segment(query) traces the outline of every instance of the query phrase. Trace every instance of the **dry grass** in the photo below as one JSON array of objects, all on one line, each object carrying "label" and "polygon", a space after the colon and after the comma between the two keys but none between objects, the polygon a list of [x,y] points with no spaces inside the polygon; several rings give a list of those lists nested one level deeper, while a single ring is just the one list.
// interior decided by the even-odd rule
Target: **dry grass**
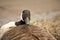
[{"label": "dry grass", "polygon": [[46,20],[44,23],[44,20],[40,21],[36,21],[31,24],[42,27],[48,31],[58,40],[60,40],[60,15],[56,15],[58,16],[55,16],[53,20]]},{"label": "dry grass", "polygon": [[[34,20],[31,20],[31,24],[46,29],[47,31],[50,32],[52,35],[55,36],[58,40],[60,40],[60,15],[57,15],[57,16],[50,20],[46,20],[46,21],[44,21],[45,19],[44,19],[47,16],[47,18],[52,17],[58,13],[55,14],[55,13],[51,13],[51,14],[49,14],[47,13],[47,15],[45,15],[45,13],[44,14],[42,13],[40,14],[40,12],[38,13],[36,12],[36,14],[35,14],[35,11],[34,14],[32,15],[32,18],[34,16],[34,18],[38,19],[38,18],[43,18],[43,20],[41,19],[41,20],[36,20],[34,19]],[[0,9],[0,25],[2,25],[7,23],[11,21],[17,21],[17,20],[20,20],[20,13],[21,13],[21,11],[18,6],[18,8],[16,7],[14,8],[14,7],[11,8],[8,7],[8,8],[5,8],[5,9],[3,8],[3,10]],[[41,14],[43,14],[42,16]],[[8,14],[6,15],[6,14]],[[38,16],[38,15],[40,15]],[[41,10],[41,9],[40,9]],[[38,11],[38,10],[37,10]],[[32,12],[33,13],[33,12]],[[37,15],[37,16],[36,16]],[[36,17],[35,17],[36,16]],[[36,18],[37,17],[37,18]]]},{"label": "dry grass", "polygon": [[41,28],[41,27],[30,25],[22,25],[18,26],[14,28],[13,28],[4,34],[4,35],[1,40],[56,40],[52,35],[51,37],[51,33],[50,35],[46,30]]}]

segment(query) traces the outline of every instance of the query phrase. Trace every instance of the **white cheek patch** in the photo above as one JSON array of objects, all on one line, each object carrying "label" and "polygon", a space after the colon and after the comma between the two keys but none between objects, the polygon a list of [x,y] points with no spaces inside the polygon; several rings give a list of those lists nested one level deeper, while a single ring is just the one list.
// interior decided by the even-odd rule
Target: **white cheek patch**
[{"label": "white cheek patch", "polygon": [[28,16],[25,20],[26,25],[27,24],[30,24],[30,19],[29,21]]},{"label": "white cheek patch", "polygon": [[15,22],[10,22],[6,24],[2,26],[1,25],[0,32],[0,40],[1,38],[5,32],[6,32],[12,27],[16,27]]}]

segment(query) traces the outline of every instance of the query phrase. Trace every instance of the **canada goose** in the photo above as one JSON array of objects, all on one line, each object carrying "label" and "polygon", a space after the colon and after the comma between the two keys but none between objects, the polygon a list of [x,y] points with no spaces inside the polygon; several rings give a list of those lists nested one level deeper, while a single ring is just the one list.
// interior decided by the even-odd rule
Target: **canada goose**
[{"label": "canada goose", "polygon": [[[22,13],[22,20],[21,20],[17,22],[12,21],[14,22],[10,22],[2,26],[1,25],[0,32],[0,39],[4,33],[8,31],[11,27],[14,27],[25,24],[29,24],[30,20],[30,11],[28,10],[24,10]],[[2,33],[2,31],[3,31],[3,32]]]}]

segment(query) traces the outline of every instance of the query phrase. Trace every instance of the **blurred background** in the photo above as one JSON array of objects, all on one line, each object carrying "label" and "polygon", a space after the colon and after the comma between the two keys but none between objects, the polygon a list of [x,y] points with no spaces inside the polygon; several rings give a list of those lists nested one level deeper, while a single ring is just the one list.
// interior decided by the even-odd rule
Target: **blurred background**
[{"label": "blurred background", "polygon": [[[40,16],[41,14],[43,14],[42,16],[44,17],[44,15],[46,16],[46,14],[50,13],[50,12],[59,12],[60,11],[60,0],[0,0],[0,25],[2,25],[10,21],[17,21],[17,20],[20,20],[20,17],[23,10],[27,9],[31,11],[31,14],[36,15],[38,16],[38,18],[41,18],[41,16]],[[51,13],[51,15],[53,14],[53,15],[55,15],[54,13]],[[49,18],[50,16],[48,16]],[[57,13],[56,13],[57,14]],[[39,15],[40,14],[40,15]],[[39,15],[39,16],[38,15]],[[44,19],[44,18],[43,19]]]},{"label": "blurred background", "polygon": [[0,26],[1,26],[11,21],[16,21],[21,20],[21,15],[22,11],[26,9],[29,10],[30,10],[31,14],[31,24],[38,26],[43,27],[47,30],[59,40],[60,38],[60,0],[0,0]]}]

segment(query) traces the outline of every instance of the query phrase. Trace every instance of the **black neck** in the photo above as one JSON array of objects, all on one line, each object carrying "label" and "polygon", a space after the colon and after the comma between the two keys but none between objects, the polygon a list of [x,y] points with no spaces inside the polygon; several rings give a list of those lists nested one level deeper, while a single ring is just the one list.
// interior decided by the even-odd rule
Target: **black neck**
[{"label": "black neck", "polygon": [[22,21],[15,22],[16,27],[17,26],[21,25],[26,24],[25,22],[21,20]]}]

